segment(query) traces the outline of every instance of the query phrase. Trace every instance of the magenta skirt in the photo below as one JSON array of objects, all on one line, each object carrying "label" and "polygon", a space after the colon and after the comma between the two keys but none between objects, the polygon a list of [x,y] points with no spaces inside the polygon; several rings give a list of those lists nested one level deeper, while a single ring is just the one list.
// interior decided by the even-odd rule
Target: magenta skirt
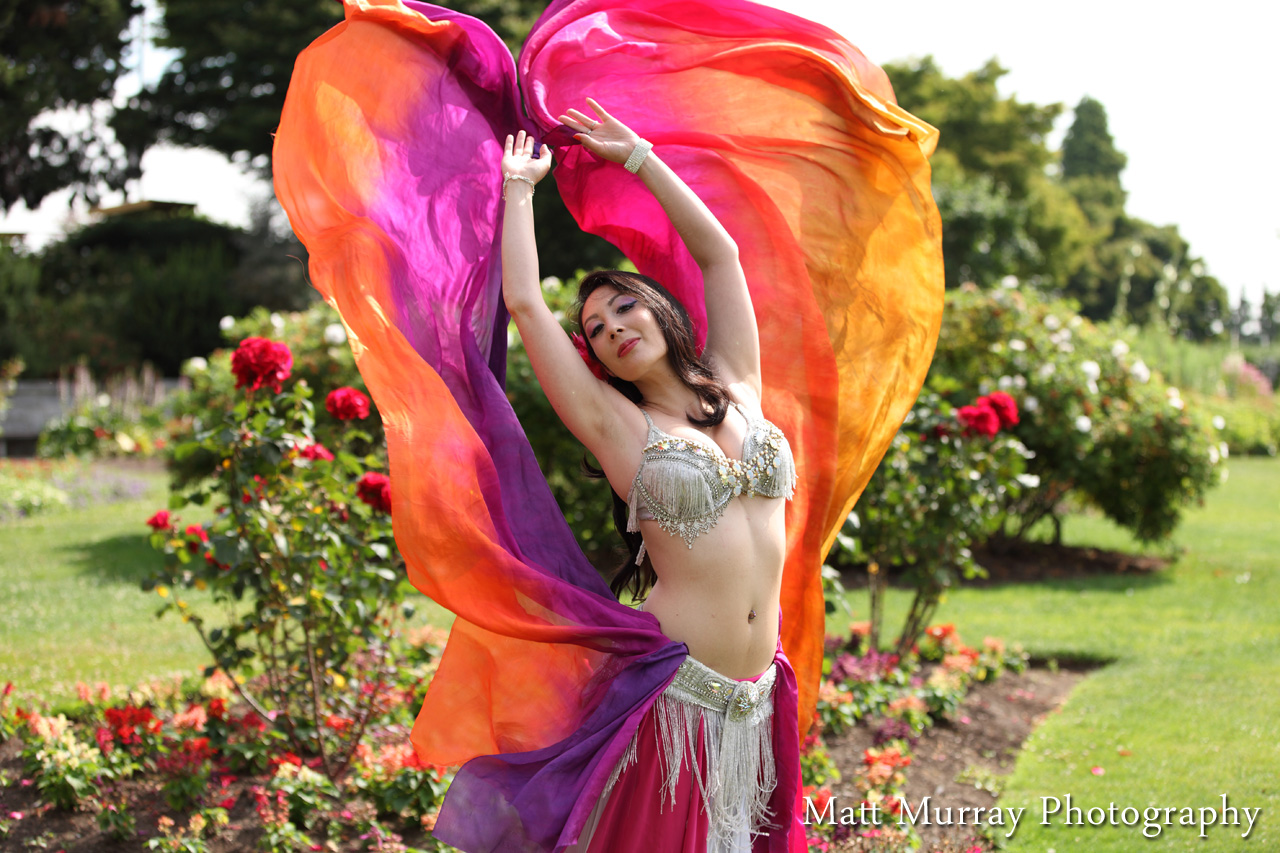
[{"label": "magenta skirt", "polygon": [[[690,657],[683,662],[671,684],[646,712],[631,743],[580,836],[580,841],[565,853],[754,853],[783,849],[791,853],[807,853],[802,816],[798,762],[775,762],[774,702],[787,700],[775,688],[777,663],[752,680],[736,681],[722,676]],[[796,790],[795,802],[780,802],[777,769],[793,765],[794,783],[781,788]]]}]

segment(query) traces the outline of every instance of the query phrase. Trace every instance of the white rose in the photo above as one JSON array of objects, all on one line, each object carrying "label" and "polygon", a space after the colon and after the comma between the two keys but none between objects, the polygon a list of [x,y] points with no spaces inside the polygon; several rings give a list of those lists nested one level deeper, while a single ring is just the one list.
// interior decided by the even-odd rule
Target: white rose
[{"label": "white rose", "polygon": [[1142,360],[1138,360],[1130,367],[1130,374],[1134,379],[1143,384],[1147,383],[1151,377],[1151,371]]},{"label": "white rose", "polygon": [[1225,420],[1221,415],[1213,416],[1212,423],[1216,429],[1221,430],[1225,429],[1226,424]]},{"label": "white rose", "polygon": [[1048,315],[1043,320],[1044,326],[1051,331],[1055,331],[1061,328],[1061,320],[1054,315]]},{"label": "white rose", "polygon": [[208,365],[207,360],[203,357],[192,357],[186,363],[186,368],[185,372],[192,373],[202,373],[208,370]]},{"label": "white rose", "polygon": [[1216,465],[1218,464],[1220,456],[1218,449],[1214,446],[1210,444],[1209,451],[1209,457],[1211,464]]},{"label": "white rose", "polygon": [[1037,488],[1040,484],[1040,480],[1039,476],[1030,474],[1019,474],[1016,478],[1022,485],[1028,488]]},{"label": "white rose", "polygon": [[1081,363],[1081,370],[1089,381],[1096,381],[1100,376],[1100,367],[1096,361],[1091,360],[1087,360]]},{"label": "white rose", "polygon": [[272,326],[277,333],[283,330],[284,326],[284,322],[282,316],[277,312],[272,312],[269,319]]},{"label": "white rose", "polygon": [[1014,351],[1021,352],[1026,350],[1026,344],[1023,340],[1015,339],[1009,342],[1010,349]]},{"label": "white rose", "polygon": [[1091,419],[1085,415],[1080,415],[1075,420],[1075,426],[1079,431],[1087,433],[1091,431],[1092,425]]},{"label": "white rose", "polygon": [[1007,391],[1015,386],[1013,378],[1007,375],[1001,375],[997,381],[997,387],[1003,391]]},{"label": "white rose", "polygon": [[1056,370],[1056,366],[1051,362],[1045,362],[1037,371],[1038,376],[1042,379],[1047,379],[1053,376]]},{"label": "white rose", "polygon": [[337,346],[347,342],[347,335],[344,326],[340,323],[334,323],[326,326],[323,333],[323,337],[326,343],[333,346]]},{"label": "white rose", "polygon": [[225,332],[231,330],[235,323],[235,319],[228,315],[221,318],[219,325],[220,330]]},{"label": "white rose", "polygon": [[1001,286],[1007,289],[1014,289],[1018,287],[1019,281],[1017,277],[1013,275],[1007,275],[1001,279]]},{"label": "white rose", "polygon": [[1173,396],[1169,398],[1169,402],[1172,407],[1180,411],[1184,409],[1184,401],[1179,397]]},{"label": "white rose", "polygon": [[1126,342],[1122,340],[1116,340],[1111,347],[1111,353],[1113,356],[1118,358],[1128,353],[1130,349]]},{"label": "white rose", "polygon": [[1039,407],[1038,399],[1033,396],[1029,396],[1023,399],[1022,404],[1024,411],[1033,412],[1038,411]]},{"label": "white rose", "polygon": [[1222,442],[1218,445],[1220,454],[1223,459],[1229,458],[1229,447],[1226,442]]}]

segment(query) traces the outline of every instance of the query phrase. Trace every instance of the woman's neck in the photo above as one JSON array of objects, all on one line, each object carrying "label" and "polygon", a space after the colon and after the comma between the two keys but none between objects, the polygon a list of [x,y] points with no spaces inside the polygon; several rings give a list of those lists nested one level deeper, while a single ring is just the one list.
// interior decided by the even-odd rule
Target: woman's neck
[{"label": "woman's neck", "polygon": [[637,389],[641,392],[643,406],[651,411],[656,411],[676,420],[685,421],[691,416],[698,417],[705,417],[706,413],[702,411],[701,399],[689,388],[678,380],[674,382],[654,383],[636,383]]}]

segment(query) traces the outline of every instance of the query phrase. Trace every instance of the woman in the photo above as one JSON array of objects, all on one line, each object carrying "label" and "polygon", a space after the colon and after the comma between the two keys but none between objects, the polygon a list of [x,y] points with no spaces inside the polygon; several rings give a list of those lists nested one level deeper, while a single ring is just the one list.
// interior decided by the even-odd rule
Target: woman
[{"label": "woman", "polygon": [[[924,382],[940,321],[943,294],[939,226],[928,180],[935,131],[897,107],[884,73],[830,29],[742,0],[552,0],[514,64],[508,47],[479,20],[413,0],[345,0],[346,19],[298,56],[272,154],[276,191],[308,253],[310,279],[342,316],[356,360],[386,426],[396,540],[414,586],[457,615],[411,736],[422,762],[459,768],[436,822],[435,837],[465,851],[561,851],[572,846],[678,850],[685,839],[648,844],[650,831],[702,820],[690,842],[797,818],[800,740],[816,701],[823,646],[822,557]],[[502,140],[515,127],[551,138],[561,122],[579,131],[581,144],[556,149],[559,193],[583,229],[599,234],[683,299],[698,331],[708,315],[707,354],[724,394],[688,371],[675,381],[661,352],[680,336],[655,335],[648,316],[671,304],[636,280],[616,279],[588,294],[582,316],[592,358],[615,374],[609,386],[594,379],[540,303],[529,203],[550,159],[512,138],[513,177],[500,200]],[[645,546],[641,568],[660,575],[641,612],[621,605],[583,555],[555,503],[505,391],[504,290],[550,397],[567,424],[595,451]],[[659,145],[641,162],[633,135],[601,113],[560,115],[586,91],[604,93]],[[771,420],[784,427],[803,485],[789,504],[782,441],[761,422],[761,385]],[[765,445],[779,452],[770,464],[726,488],[732,462],[757,462]],[[775,645],[784,506],[788,514],[781,590],[785,659]],[[755,839],[776,853],[803,839],[794,826]],[[703,753],[702,742],[723,744],[717,766],[674,759]],[[769,323],[756,330],[739,263]],[[759,813],[771,754],[777,776],[766,817]],[[724,676],[713,692],[690,658]],[[725,227],[665,167],[673,165]],[[712,832],[708,798],[726,831]],[[638,176],[620,168],[636,153]]]},{"label": "woman", "polygon": [[698,197],[638,135],[588,97],[595,118],[573,108],[559,118],[589,152],[636,174],[665,210],[702,274],[708,324],[706,349],[698,359],[688,312],[657,283],[641,275],[614,272],[592,273],[581,284],[578,321],[589,350],[584,356],[603,366],[611,382],[598,381],[542,299],[531,209],[536,185],[550,171],[551,151],[545,144],[535,159],[533,139],[522,131],[507,137],[504,153],[503,295],[540,382],[559,417],[597,459],[616,496],[627,496],[626,528],[642,535],[614,590],[627,586],[646,596],[642,607],[657,618],[664,634],[688,647],[689,657],[666,692],[650,709],[575,849],[619,850],[643,828],[649,850],[749,850],[755,836],[788,829],[793,816],[772,814],[766,805],[777,781],[769,724],[779,621],[779,598],[786,540],[783,499],[792,495],[795,468],[785,436],[762,416],[760,350],[755,314],[734,241]]}]

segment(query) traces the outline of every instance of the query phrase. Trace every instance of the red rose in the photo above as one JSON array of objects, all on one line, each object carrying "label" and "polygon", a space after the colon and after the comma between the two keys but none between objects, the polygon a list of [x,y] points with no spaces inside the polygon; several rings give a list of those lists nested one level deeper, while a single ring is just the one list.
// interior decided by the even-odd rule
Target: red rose
[{"label": "red rose", "polygon": [[957,413],[958,420],[965,426],[965,435],[977,434],[992,437],[998,433],[1000,428],[1000,418],[994,409],[986,402],[985,398],[981,398],[978,404],[960,407]]},{"label": "red rose", "polygon": [[990,407],[996,412],[1002,428],[1007,428],[1019,424],[1019,415],[1016,401],[1008,393],[1001,391],[994,391],[986,399]]},{"label": "red rose", "polygon": [[269,385],[275,393],[280,393],[282,381],[289,378],[293,361],[293,357],[287,345],[256,337],[250,337],[243,340],[232,357],[231,368],[236,377],[236,388],[247,387],[250,392]]},{"label": "red rose", "polygon": [[209,535],[202,525],[196,524],[186,526],[185,533],[187,537],[195,537],[199,541],[194,540],[188,541],[187,545],[189,550],[194,553],[198,548],[200,543],[209,543]]},{"label": "red rose", "polygon": [[593,355],[586,340],[579,334],[573,333],[571,336],[572,341],[580,356],[594,375],[602,381],[608,381],[608,374],[602,363],[597,360]]},{"label": "red rose", "polygon": [[389,478],[385,475],[374,472],[366,472],[357,484],[357,494],[360,500],[371,506],[377,511],[391,513],[391,495]]},{"label": "red rose", "polygon": [[362,419],[368,416],[370,411],[370,404],[368,399],[361,391],[351,387],[341,387],[330,392],[327,396],[325,406],[327,411],[334,417],[340,420]]},{"label": "red rose", "polygon": [[310,460],[317,460],[332,461],[334,458],[333,454],[322,444],[318,443],[315,443],[299,449],[299,457]]},{"label": "red rose", "polygon": [[156,531],[161,531],[169,529],[171,525],[171,518],[169,510],[159,510],[150,518],[145,523]]}]

